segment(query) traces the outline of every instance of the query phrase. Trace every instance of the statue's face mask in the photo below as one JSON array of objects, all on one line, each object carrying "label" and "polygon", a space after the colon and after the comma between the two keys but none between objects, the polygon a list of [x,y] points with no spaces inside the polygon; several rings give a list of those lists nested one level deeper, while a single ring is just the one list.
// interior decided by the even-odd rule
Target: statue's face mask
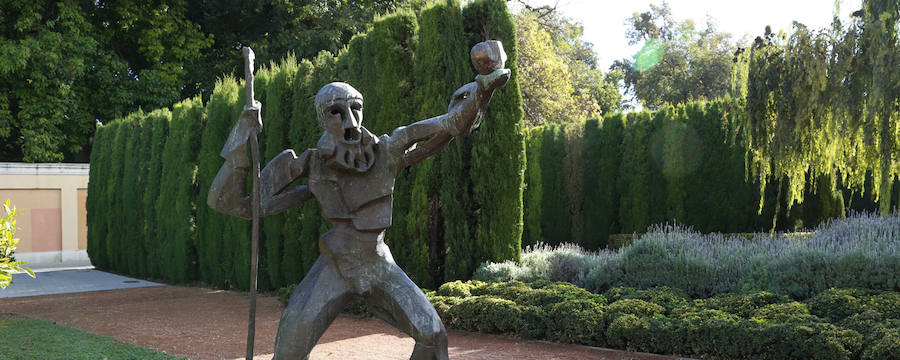
[{"label": "statue's face mask", "polygon": [[344,83],[332,83],[323,87],[317,94],[315,100],[319,124],[325,132],[317,145],[320,151],[328,158],[327,162],[330,167],[341,170],[346,170],[358,172],[365,172],[375,163],[373,146],[377,141],[374,135],[362,126],[363,116],[362,112],[363,100],[361,94],[348,84]]}]

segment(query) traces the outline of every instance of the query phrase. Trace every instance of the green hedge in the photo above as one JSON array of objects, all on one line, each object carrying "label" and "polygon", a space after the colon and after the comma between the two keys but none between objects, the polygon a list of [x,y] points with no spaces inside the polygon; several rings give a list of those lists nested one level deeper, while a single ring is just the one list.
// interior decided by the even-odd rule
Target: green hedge
[{"label": "green hedge", "polygon": [[[369,32],[356,35],[337,56],[324,51],[312,59],[297,60],[291,56],[258,69],[255,79],[256,98],[262,102],[264,126],[259,139],[263,164],[284,149],[293,148],[298,153],[314,146],[321,135],[312,98],[327,82],[348,81],[366,96],[365,125],[377,135],[389,133],[396,127],[444,113],[454,90],[475,77],[468,55],[470,48],[485,32],[504,42],[513,76],[505,88],[497,91],[481,128],[469,138],[454,141],[441,155],[399,174],[395,186],[393,226],[388,230],[387,237],[395,259],[418,285],[430,287],[442,283],[444,278],[468,279],[479,262],[517,259],[521,233],[521,200],[524,147],[519,94],[515,71],[515,38],[511,20],[503,0],[475,1],[462,8],[457,0],[447,0],[428,5],[417,14],[408,11],[382,16]],[[88,197],[88,252],[96,267],[122,273],[180,283],[198,281],[226,288],[246,289],[249,285],[250,246],[249,222],[214,212],[205,205],[205,196],[223,161],[218,154],[245,102],[242,83],[232,78],[221,79],[205,105],[197,97],[174,105],[172,110],[140,111],[97,128]],[[261,220],[259,287],[273,290],[299,281],[318,256],[318,239],[331,226],[322,218],[318,205],[313,202]]]},{"label": "green hedge", "polygon": [[772,230],[796,230],[813,227],[827,219],[845,216],[845,207],[855,211],[874,210],[871,192],[852,193],[836,178],[823,176],[807,183],[803,203],[793,205],[789,212],[784,193],[789,183],[770,181],[766,188],[767,201],[760,205],[758,180],[747,176],[744,149],[734,143],[727,127],[737,115],[729,111],[729,99],[711,102],[694,102],[673,107],[667,106],[653,112],[646,111],[612,115],[604,119],[593,119],[580,123],[542,126],[529,129],[526,136],[527,160],[525,186],[525,235],[522,240],[525,245],[574,243],[591,250],[606,248],[610,234],[644,233],[650,225],[666,223],[684,224],[702,232],[755,232]]},{"label": "green hedge", "polygon": [[708,299],[690,299],[680,290],[669,288],[642,290],[630,288],[614,288],[601,295],[588,292],[571,284],[542,281],[530,283],[514,282],[494,283],[458,281],[444,284],[435,292],[426,293],[447,326],[458,329],[596,346],[606,346],[625,350],[698,357],[780,359],[897,359],[900,346],[900,293],[841,289],[828,290],[805,302],[791,301],[786,297],[764,292],[741,294],[722,294]]}]

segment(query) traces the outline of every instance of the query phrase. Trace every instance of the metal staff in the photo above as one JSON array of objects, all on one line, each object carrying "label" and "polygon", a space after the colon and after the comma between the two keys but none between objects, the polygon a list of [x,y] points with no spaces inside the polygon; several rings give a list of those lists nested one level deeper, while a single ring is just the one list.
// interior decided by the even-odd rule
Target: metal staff
[{"label": "metal staff", "polygon": [[[257,133],[258,127],[251,131],[250,141],[252,164],[252,192],[251,196],[252,218],[251,243],[251,267],[250,290],[250,302],[248,332],[246,351],[246,360],[252,360],[254,351],[256,300],[258,265],[258,241],[260,202],[259,180],[260,166]],[[256,108],[256,102],[254,98],[253,76],[255,55],[250,47],[244,47],[242,51],[245,65],[246,108]],[[259,117],[253,120],[258,121]]]}]

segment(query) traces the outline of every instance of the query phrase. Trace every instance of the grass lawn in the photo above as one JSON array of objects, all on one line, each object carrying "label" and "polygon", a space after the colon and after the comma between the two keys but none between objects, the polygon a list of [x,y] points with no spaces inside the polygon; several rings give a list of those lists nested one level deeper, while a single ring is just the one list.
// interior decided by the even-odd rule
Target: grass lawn
[{"label": "grass lawn", "polygon": [[127,343],[121,342],[110,337],[100,335],[42,320],[11,314],[0,314],[0,358],[7,359],[43,359],[47,360],[58,359],[108,359],[112,360],[121,359],[182,359]]}]

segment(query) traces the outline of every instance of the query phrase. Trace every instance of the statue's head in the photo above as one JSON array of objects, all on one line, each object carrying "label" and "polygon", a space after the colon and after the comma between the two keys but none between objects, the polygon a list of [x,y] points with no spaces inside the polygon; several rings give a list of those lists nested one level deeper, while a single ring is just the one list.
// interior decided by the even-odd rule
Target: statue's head
[{"label": "statue's head", "polygon": [[361,140],[363,97],[358,91],[347,83],[339,82],[333,82],[322,87],[316,95],[315,102],[319,126],[325,131],[348,143],[354,143]]},{"label": "statue's head", "polygon": [[325,131],[317,146],[329,159],[330,165],[337,168],[362,172],[366,171],[374,162],[374,152],[372,147],[378,140],[362,126],[363,114],[363,97],[358,91],[347,83],[339,82],[333,82],[322,87],[315,96],[315,102],[319,126]]}]

